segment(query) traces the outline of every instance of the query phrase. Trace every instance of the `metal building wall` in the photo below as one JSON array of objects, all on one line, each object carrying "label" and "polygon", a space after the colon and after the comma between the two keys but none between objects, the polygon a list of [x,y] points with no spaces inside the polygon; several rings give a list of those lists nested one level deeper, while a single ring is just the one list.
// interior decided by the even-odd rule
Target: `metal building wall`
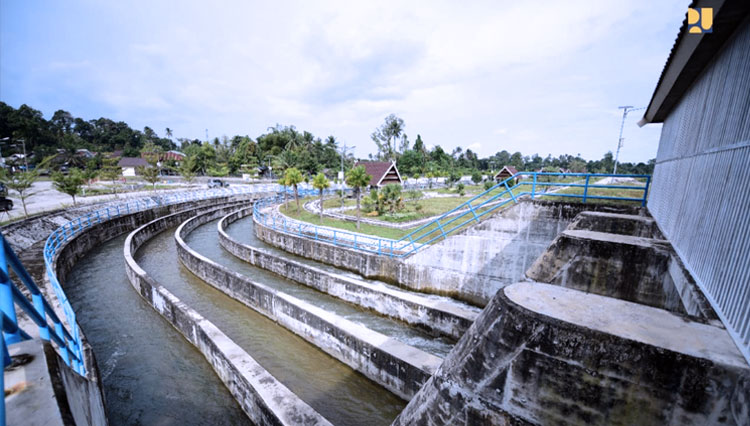
[{"label": "metal building wall", "polygon": [[722,50],[687,92],[664,122],[648,205],[649,209],[721,316],[747,360],[750,362],[750,20],[745,20]]}]

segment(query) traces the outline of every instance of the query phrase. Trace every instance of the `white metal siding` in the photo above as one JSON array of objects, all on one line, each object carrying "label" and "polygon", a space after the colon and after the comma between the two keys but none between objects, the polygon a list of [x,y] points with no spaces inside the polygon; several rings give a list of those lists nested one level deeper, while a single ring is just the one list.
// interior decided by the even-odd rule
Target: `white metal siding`
[{"label": "white metal siding", "polygon": [[664,122],[648,204],[649,209],[721,316],[746,358],[750,363],[750,21],[746,20],[689,90]]}]

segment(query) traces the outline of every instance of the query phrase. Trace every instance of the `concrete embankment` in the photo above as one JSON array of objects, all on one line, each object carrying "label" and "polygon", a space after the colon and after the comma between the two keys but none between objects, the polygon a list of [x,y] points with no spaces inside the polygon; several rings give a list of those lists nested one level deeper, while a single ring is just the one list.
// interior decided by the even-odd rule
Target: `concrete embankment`
[{"label": "concrete embankment", "polygon": [[463,308],[458,304],[427,298],[420,295],[366,282],[311,266],[277,254],[271,251],[242,244],[227,234],[226,229],[230,224],[252,214],[252,208],[246,208],[227,215],[218,223],[219,241],[222,247],[235,256],[250,264],[344,300],[373,310],[383,315],[398,319],[437,335],[441,334],[457,339],[466,331],[479,313],[475,311]]},{"label": "concrete embankment", "polygon": [[[190,342],[200,350],[254,423],[261,425],[295,424],[314,425],[326,425],[330,423],[324,418],[272,376],[258,363],[214,325],[188,306],[183,303],[147,274],[134,260],[133,255],[141,245],[157,234],[177,225],[198,213],[214,210],[217,202],[213,207],[176,213],[160,218],[140,227],[128,236],[125,243],[124,252],[128,277],[137,292]],[[218,210],[224,215],[236,206]]]},{"label": "concrete embankment", "polygon": [[389,337],[385,336],[319,308],[311,304],[251,280],[224,267],[189,248],[183,239],[192,229],[223,216],[219,214],[205,214],[182,224],[175,235],[180,261],[197,276],[230,296],[272,319],[320,348],[395,394],[407,400],[412,397],[440,364],[441,359]]}]

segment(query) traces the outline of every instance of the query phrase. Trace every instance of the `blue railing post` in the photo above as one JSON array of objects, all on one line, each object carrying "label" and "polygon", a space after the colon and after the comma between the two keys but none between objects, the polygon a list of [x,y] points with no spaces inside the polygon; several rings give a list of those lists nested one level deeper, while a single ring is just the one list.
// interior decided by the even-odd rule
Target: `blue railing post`
[{"label": "blue railing post", "polygon": [[[10,279],[10,276],[8,272],[8,262],[6,253],[5,240],[3,239],[0,243],[0,269],[4,272],[6,280],[5,282],[0,282],[0,309],[5,316],[15,324],[17,324],[17,320]],[[17,329],[15,332],[5,333],[5,340],[7,344],[11,344],[23,341],[19,331]],[[3,357],[7,356],[7,349],[3,355]],[[9,358],[7,360],[9,364]]]},{"label": "blue railing post", "polygon": [[646,185],[645,185],[643,197],[642,202],[642,206],[644,207],[646,206],[648,190],[649,190],[651,176],[649,174],[646,179]]},{"label": "blue railing post", "polygon": [[535,197],[535,194],[537,182],[537,173],[535,172],[534,171],[533,176],[532,191],[531,195],[532,201]]},{"label": "blue railing post", "polygon": [[40,294],[32,294],[32,301],[33,305],[37,312],[44,322],[45,324],[44,326],[40,326],[39,329],[40,338],[44,340],[49,341],[50,339],[49,328],[46,324],[46,315],[43,296]]},{"label": "blue railing post", "polygon": [[583,196],[583,203],[586,203],[587,197],[588,194],[587,194],[589,186],[590,175],[587,175],[585,180],[585,184]]}]

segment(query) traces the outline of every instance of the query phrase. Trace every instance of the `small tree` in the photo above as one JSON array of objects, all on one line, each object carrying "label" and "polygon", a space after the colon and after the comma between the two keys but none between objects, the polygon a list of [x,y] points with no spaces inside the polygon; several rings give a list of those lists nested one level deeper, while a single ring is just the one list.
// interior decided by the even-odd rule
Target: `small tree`
[{"label": "small tree", "polygon": [[360,208],[361,188],[366,187],[369,183],[372,177],[369,173],[368,175],[363,165],[350,169],[346,176],[346,182],[348,186],[352,187],[356,195],[356,201],[357,219],[356,226],[359,231],[360,225],[361,212]]},{"label": "small tree", "polygon": [[472,181],[476,184],[478,185],[482,180],[483,179],[482,174],[478,171],[474,171],[471,176]]},{"label": "small tree", "polygon": [[100,179],[108,180],[112,182],[115,197],[117,197],[117,180],[121,177],[122,173],[122,168],[117,165],[117,159],[104,159],[102,168],[99,172]]},{"label": "small tree", "polygon": [[152,184],[152,190],[155,190],[155,185],[160,179],[159,167],[158,167],[156,162],[150,161],[148,166],[141,166],[137,168],[138,173],[143,179]]},{"label": "small tree", "polygon": [[24,170],[11,175],[6,168],[0,168],[0,181],[5,185],[7,189],[15,191],[21,199],[25,217],[28,218],[28,214],[25,200],[36,193],[28,191],[33,187],[33,185],[39,177],[39,170],[42,168],[46,168],[54,156],[49,156],[42,161],[32,170]]},{"label": "small tree", "polygon": [[465,186],[463,183],[459,183],[457,186],[457,191],[460,196],[466,195],[465,194]]},{"label": "small tree", "polygon": [[76,206],[76,195],[80,194],[81,187],[84,183],[84,178],[80,170],[81,169],[74,168],[69,170],[68,176],[58,171],[58,172],[53,173],[52,177],[53,183],[56,189],[61,192],[71,196],[72,197],[74,206]]},{"label": "small tree", "polygon": [[178,171],[184,182],[188,183],[188,184],[192,183],[195,177],[195,171],[194,173],[195,166],[195,162],[194,157],[186,157],[182,162],[179,167]]},{"label": "small tree", "polygon": [[91,183],[98,175],[97,164],[95,160],[91,159],[86,163],[85,167],[82,171],[82,176],[84,180],[86,185],[90,187]]},{"label": "small tree", "polygon": [[382,196],[384,204],[388,209],[390,213],[395,213],[393,212],[399,211],[403,208],[403,204],[401,194],[401,186],[397,184],[387,184],[382,191]]},{"label": "small tree", "polygon": [[484,190],[486,191],[492,188],[495,184],[495,182],[491,180],[487,180],[489,181],[485,181],[484,186]]},{"label": "small tree", "polygon": [[298,214],[300,211],[298,192],[298,184],[303,181],[303,177],[300,171],[296,167],[292,167],[287,169],[285,173],[285,177],[288,185],[293,186],[295,198]]},{"label": "small tree", "polygon": [[312,184],[314,188],[319,190],[320,206],[320,220],[322,223],[323,213],[323,191],[330,186],[330,182],[323,173],[318,173],[314,178]]}]

